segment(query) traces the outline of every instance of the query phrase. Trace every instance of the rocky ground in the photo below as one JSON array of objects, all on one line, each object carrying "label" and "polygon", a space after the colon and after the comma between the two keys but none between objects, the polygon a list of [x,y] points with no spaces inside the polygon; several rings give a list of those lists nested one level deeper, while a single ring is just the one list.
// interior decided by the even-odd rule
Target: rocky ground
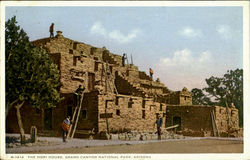
[{"label": "rocky ground", "polygon": [[[184,153],[193,151],[187,148],[197,147],[193,152],[200,148],[204,147],[202,152],[206,151],[206,147],[213,149],[214,147],[214,152],[217,151],[223,153],[223,150],[215,149],[217,145],[225,148],[226,145],[233,147],[234,146],[239,149],[231,148],[234,150],[225,150],[225,152],[231,152],[238,153],[243,151],[243,138],[216,138],[212,137],[208,138],[202,137],[182,137],[182,139],[167,139],[159,141],[157,140],[120,140],[97,140],[77,139],[77,138],[70,140],[67,142],[62,142],[62,139],[58,137],[38,137],[38,141],[35,143],[27,143],[23,145],[20,144],[19,134],[6,134],[6,153],[84,153],[133,153],[147,153],[150,151],[152,151],[148,153],[180,153],[182,151],[177,149],[184,147]],[[166,148],[172,146],[173,146],[171,150],[165,150]],[[30,137],[27,134],[26,137]],[[185,146],[187,147],[185,152]],[[155,148],[159,147],[159,149]]]}]

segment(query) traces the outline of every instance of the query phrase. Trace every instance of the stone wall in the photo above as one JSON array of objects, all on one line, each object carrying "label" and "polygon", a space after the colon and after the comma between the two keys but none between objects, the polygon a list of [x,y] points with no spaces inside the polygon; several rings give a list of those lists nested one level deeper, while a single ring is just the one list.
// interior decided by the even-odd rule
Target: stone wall
[{"label": "stone wall", "polygon": [[[42,111],[28,106],[29,105],[23,105],[25,106],[21,107],[20,111],[22,118],[23,126],[26,133],[30,133],[30,127],[32,126],[36,126],[38,130],[42,130],[44,126],[42,125],[44,124],[43,122]],[[17,121],[16,113],[16,109],[14,108],[15,107],[11,108],[8,115],[6,119],[6,133],[20,133],[19,127]]]},{"label": "stone wall", "polygon": [[[238,130],[239,126],[238,121],[238,110],[234,108],[229,108],[227,113],[225,107],[217,106],[210,106],[188,105],[167,105],[166,116],[167,120],[166,121],[166,127],[169,126],[177,124],[180,122],[181,125],[178,129],[182,134],[190,136],[213,136],[213,129],[211,116],[211,112],[214,111],[215,115],[215,119],[218,130],[221,136],[228,136],[230,133],[230,128],[232,128]],[[232,120],[232,126],[228,123],[228,112],[230,116]]]},{"label": "stone wall", "polygon": [[166,115],[167,121],[166,119],[167,123],[166,126],[177,125],[180,121],[180,126],[178,129],[181,133],[185,135],[196,136],[204,136],[204,134],[206,134],[211,135],[212,131],[212,124],[210,112],[214,109],[214,107],[208,106],[191,106],[185,105],[187,106],[173,105],[167,105]]},{"label": "stone wall", "polygon": [[222,136],[227,136],[232,133],[239,130],[238,111],[237,109],[233,107],[227,108],[225,107],[215,106],[215,111],[216,123],[218,127],[218,129],[221,133]]},{"label": "stone wall", "polygon": [[[60,34],[53,38],[48,38],[37,40],[33,42],[36,46],[41,46],[48,51],[53,62],[57,64],[60,71],[60,79],[62,86],[60,89],[61,95],[64,99],[57,107],[49,110],[42,110],[41,113],[36,115],[34,111],[25,108],[20,112],[24,115],[27,111],[30,117],[34,118],[33,123],[25,116],[23,116],[24,125],[29,132],[30,125],[37,125],[38,132],[49,129],[56,131],[60,136],[60,125],[63,119],[68,115],[72,116],[75,108],[73,94],[80,84],[84,84],[86,87],[78,124],[77,131],[86,130],[90,130],[96,133],[105,132],[115,133],[120,132],[134,131],[141,132],[152,132],[156,131],[155,124],[157,114],[160,114],[163,120],[163,127],[168,127],[180,122],[180,126],[178,132],[186,135],[197,136],[208,136],[212,135],[211,111],[215,112],[217,126],[221,133],[225,133],[229,130],[225,108],[221,107],[207,106],[193,106],[191,93],[184,87],[182,91],[172,91],[159,81],[153,81],[145,72],[139,71],[137,66],[126,64],[123,68],[121,56],[112,53],[104,47],[99,48],[83,43],[67,39]],[[16,124],[14,111],[11,111],[7,123],[7,131],[12,132],[18,132]],[[238,128],[238,114],[237,109],[231,107],[228,111],[233,122],[232,128]],[[51,119],[48,126],[48,121],[46,121],[46,117]],[[118,91],[117,96],[115,93],[115,85]],[[104,70],[111,70],[110,75]]]},{"label": "stone wall", "polygon": [[192,96],[191,92],[188,91],[186,87],[184,87],[182,91],[171,92],[169,96],[168,103],[169,104],[178,105],[176,104],[181,105],[192,105]]},{"label": "stone wall", "polygon": [[[165,113],[165,105],[157,102],[152,101],[152,99],[143,99],[142,97],[138,97],[121,95],[116,96],[114,95],[98,95],[99,103],[98,107],[99,113],[98,114],[99,120],[98,124],[99,128],[99,131],[107,131],[107,126],[108,124],[109,131],[115,133],[119,132],[132,131],[155,131],[154,125],[156,120],[156,114],[161,114],[165,126],[165,117],[163,117],[163,113]],[[105,112],[105,106],[107,106],[106,111],[107,117],[106,119]]]}]

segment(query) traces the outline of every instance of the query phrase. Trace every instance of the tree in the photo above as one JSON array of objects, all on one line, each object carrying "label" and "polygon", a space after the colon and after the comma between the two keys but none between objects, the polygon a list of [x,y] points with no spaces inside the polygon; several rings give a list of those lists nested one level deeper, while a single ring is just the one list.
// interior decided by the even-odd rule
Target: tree
[{"label": "tree", "polygon": [[212,105],[212,103],[210,99],[205,95],[201,89],[195,88],[191,90],[192,96],[192,103],[195,105]]},{"label": "tree", "polygon": [[56,65],[52,63],[51,59],[49,57],[48,53],[44,50],[31,44],[27,35],[17,24],[16,17],[14,16],[6,22],[5,27],[5,48],[6,70],[6,112],[5,116],[7,117],[9,110],[13,107],[15,107],[19,127],[21,135],[21,142],[23,143],[25,140],[24,131],[20,112],[20,108],[25,104],[31,107],[35,107],[39,109],[46,108],[55,107],[57,103],[61,100],[59,91],[60,83],[60,75]]},{"label": "tree", "polygon": [[[243,69],[238,69],[234,70],[230,70],[222,77],[221,78],[213,76],[207,79],[206,78],[207,87],[206,87],[201,90],[196,88],[192,90],[194,104],[198,104],[217,105],[227,107],[232,103],[234,103],[234,104],[239,111],[239,122],[240,126],[243,126]],[[202,93],[205,92],[205,94]]]},{"label": "tree", "polygon": [[212,77],[206,80],[208,87],[204,88],[203,90],[207,92],[210,97],[215,99],[216,104],[219,105],[228,107],[231,103],[235,103],[234,104],[239,111],[239,122],[241,127],[243,124],[243,69],[237,69],[235,70],[229,70],[222,78]]}]

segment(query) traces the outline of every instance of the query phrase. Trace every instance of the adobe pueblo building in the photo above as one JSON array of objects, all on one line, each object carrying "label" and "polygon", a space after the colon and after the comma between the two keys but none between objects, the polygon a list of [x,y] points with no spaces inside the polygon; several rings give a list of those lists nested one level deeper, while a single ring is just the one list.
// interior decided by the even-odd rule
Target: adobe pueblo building
[{"label": "adobe pueblo building", "polygon": [[[97,48],[90,45],[75,41],[64,37],[59,30],[56,37],[40,39],[33,42],[36,45],[46,49],[49,52],[52,59],[58,66],[61,75],[60,80],[62,84],[60,91],[62,97],[64,98],[57,107],[43,110],[40,111],[26,106],[22,108],[21,113],[26,113],[22,115],[25,132],[29,134],[30,126],[37,126],[38,132],[43,133],[50,132],[58,136],[61,134],[61,123],[67,115],[72,117],[75,109],[74,102],[74,93],[80,84],[85,86],[81,110],[78,123],[76,130],[76,135],[80,136],[85,133],[93,133],[96,135],[103,133],[143,132],[156,132],[155,122],[157,115],[161,115],[163,122],[163,128],[178,124],[177,133],[190,136],[228,136],[232,130],[236,130],[239,128],[238,123],[238,110],[233,106],[229,107],[192,105],[192,97],[190,92],[184,87],[182,91],[171,91],[163,84],[158,81],[153,81],[144,71],[139,71],[137,66],[130,64],[122,65],[122,56],[114,54],[104,47],[102,48]],[[7,118],[6,125],[7,132],[19,132],[15,114],[15,110],[11,110]]]}]

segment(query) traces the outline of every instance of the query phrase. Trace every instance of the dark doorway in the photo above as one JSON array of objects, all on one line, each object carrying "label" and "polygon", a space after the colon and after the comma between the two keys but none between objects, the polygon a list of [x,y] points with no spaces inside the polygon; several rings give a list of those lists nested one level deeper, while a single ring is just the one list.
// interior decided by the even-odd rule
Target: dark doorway
[{"label": "dark doorway", "polygon": [[52,128],[52,108],[48,108],[50,109],[45,109],[44,112],[44,129],[47,130],[51,130]]},{"label": "dark doorway", "polygon": [[72,119],[72,106],[67,106],[67,116],[70,116]]},{"label": "dark doorway", "polygon": [[178,116],[174,117],[173,118],[173,125],[177,125],[178,123],[179,127],[177,129],[177,131],[180,131],[181,129],[181,117],[176,117]]},{"label": "dark doorway", "polygon": [[96,75],[92,73],[88,73],[88,90],[90,91],[94,90],[95,76]]}]

